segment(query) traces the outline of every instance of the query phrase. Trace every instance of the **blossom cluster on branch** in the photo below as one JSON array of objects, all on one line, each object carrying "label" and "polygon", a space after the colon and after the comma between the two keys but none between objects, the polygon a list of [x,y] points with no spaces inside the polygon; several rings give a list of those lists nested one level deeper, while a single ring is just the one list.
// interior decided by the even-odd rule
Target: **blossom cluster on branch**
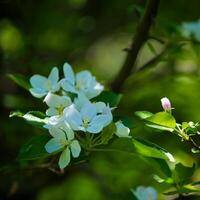
[{"label": "blossom cluster on branch", "polygon": [[[48,129],[49,132],[52,137],[45,146],[46,152],[51,153],[62,151],[58,164],[61,169],[65,168],[70,162],[71,155],[75,158],[79,157],[81,151],[81,147],[84,147],[84,141],[81,145],[82,138],[78,136],[83,133],[92,140],[95,134],[100,134],[104,128],[110,124],[113,120],[112,110],[115,109],[108,106],[110,105],[100,101],[94,101],[93,98],[98,96],[104,89],[104,86],[97,82],[95,77],[87,70],[82,71],[75,74],[71,66],[66,62],[63,67],[64,77],[60,81],[58,68],[54,67],[51,71],[48,77],[46,77],[39,75],[33,75],[30,79],[31,87],[30,91],[33,96],[37,98],[43,98],[43,101],[48,107],[46,111],[46,115],[44,128]],[[130,129],[119,121],[115,122],[116,129],[115,134],[120,137],[130,137],[129,135]]]}]

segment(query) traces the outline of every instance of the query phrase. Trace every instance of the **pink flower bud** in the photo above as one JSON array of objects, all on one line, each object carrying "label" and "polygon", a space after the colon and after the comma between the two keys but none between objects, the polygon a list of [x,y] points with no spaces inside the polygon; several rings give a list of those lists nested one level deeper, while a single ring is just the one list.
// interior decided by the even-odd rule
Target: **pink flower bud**
[{"label": "pink flower bud", "polygon": [[170,100],[166,97],[165,97],[161,99],[161,103],[164,110],[166,111],[170,111],[172,109],[171,106]]}]

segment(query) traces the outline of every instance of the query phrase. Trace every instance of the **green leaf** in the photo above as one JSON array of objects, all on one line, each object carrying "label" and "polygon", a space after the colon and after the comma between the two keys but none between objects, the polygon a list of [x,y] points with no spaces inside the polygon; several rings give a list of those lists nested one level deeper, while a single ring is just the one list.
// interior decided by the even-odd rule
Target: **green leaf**
[{"label": "green leaf", "polygon": [[166,161],[166,160],[155,158],[153,158],[153,159],[159,167],[160,169],[166,177],[171,177],[172,175],[172,173],[169,166]]},{"label": "green leaf", "polygon": [[186,184],[188,185],[185,185],[179,189],[177,190],[172,191],[163,193],[163,194],[167,195],[182,194],[183,194],[198,193],[199,195],[200,189],[200,188],[191,184]]},{"label": "green leaf", "polygon": [[196,186],[192,184],[186,184],[188,185],[184,185],[183,188],[183,192],[185,193],[189,193],[196,192],[200,193],[200,189],[199,186]]},{"label": "green leaf", "polygon": [[192,153],[196,154],[200,154],[200,150],[196,148],[192,148],[191,151]]},{"label": "green leaf", "polygon": [[111,123],[111,124],[104,128],[101,134],[101,143],[104,144],[108,144],[109,140],[110,140],[112,139],[114,134],[116,131],[116,127],[114,123]]},{"label": "green leaf", "polygon": [[142,155],[145,156],[154,158],[158,158],[166,160],[173,162],[175,162],[175,160],[173,156],[168,152],[164,149],[157,145],[148,141],[147,141],[140,139],[133,139],[133,143],[137,152]]},{"label": "green leaf", "polygon": [[188,122],[182,122],[182,128],[185,129],[189,127],[189,126]]},{"label": "green leaf", "polygon": [[147,123],[147,125],[153,128],[159,129],[162,130],[167,130],[172,132],[176,126],[176,121],[174,117],[170,114],[166,112],[160,112],[158,113],[157,113],[145,119]]},{"label": "green leaf", "polygon": [[170,177],[166,178],[162,178],[157,175],[154,175],[153,178],[159,183],[164,183],[170,185],[174,185],[174,180],[171,178]]},{"label": "green leaf", "polygon": [[110,91],[103,91],[100,95],[92,99],[92,100],[96,102],[97,101],[101,101],[107,103],[105,104],[109,104],[110,107],[116,107],[119,103],[122,97],[122,94],[118,94]]},{"label": "green leaf", "polygon": [[[147,157],[163,159],[168,161],[175,162],[175,160],[173,156],[168,152],[164,149],[153,143],[145,141],[140,139],[124,138],[116,138],[110,146],[109,144],[109,151],[118,152],[124,153],[128,155],[132,155],[134,156],[141,155]],[[102,151],[106,151],[106,147],[104,150],[103,148]],[[100,152],[101,150],[101,149],[99,150]]]},{"label": "green leaf", "polygon": [[40,127],[44,125],[46,121],[46,118],[43,117],[46,117],[44,113],[37,111],[31,111],[25,114],[19,111],[13,111],[15,112],[11,112],[9,116],[10,117],[17,117],[22,118],[28,122],[29,123],[33,125],[38,126]]},{"label": "green leaf", "polygon": [[194,165],[190,167],[186,166],[182,165],[184,164],[179,163],[177,164],[176,164],[174,172],[174,176],[176,176],[179,180],[180,182],[187,181],[193,174],[195,170],[195,164],[192,164]]},{"label": "green leaf", "polygon": [[45,149],[45,145],[49,140],[51,137],[48,135],[39,135],[31,138],[27,143],[22,146],[19,152],[18,157],[19,160],[33,160],[47,157],[53,154],[47,153]]},{"label": "green leaf", "polygon": [[146,123],[147,126],[161,131],[166,131],[173,132],[174,130],[174,129],[162,126],[158,125],[150,124],[151,123]]},{"label": "green leaf", "polygon": [[18,85],[27,90],[28,90],[32,87],[31,86],[28,79],[24,76],[19,74],[8,74],[8,77],[12,80]]},{"label": "green leaf", "polygon": [[136,111],[135,114],[137,116],[141,119],[145,119],[153,115],[153,113],[146,111]]}]

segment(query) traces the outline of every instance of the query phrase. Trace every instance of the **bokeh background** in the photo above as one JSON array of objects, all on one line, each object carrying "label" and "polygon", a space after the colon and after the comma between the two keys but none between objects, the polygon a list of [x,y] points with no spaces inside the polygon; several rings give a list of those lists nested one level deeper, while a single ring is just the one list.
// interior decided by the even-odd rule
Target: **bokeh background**
[{"label": "bokeh background", "polygon": [[[65,175],[59,176],[45,169],[39,169],[25,170],[18,167],[16,159],[19,148],[26,141],[34,135],[40,134],[41,130],[34,128],[19,119],[9,119],[9,111],[16,110],[26,111],[33,110],[45,110],[41,102],[33,97],[27,92],[8,79],[7,74],[12,73],[20,73],[28,77],[36,73],[47,75],[53,66],[59,67],[62,74],[62,64],[67,61],[78,71],[82,69],[89,69],[109,90],[109,85],[115,77],[123,63],[126,53],[123,49],[129,47],[140,16],[143,12],[146,0],[138,0],[37,0],[0,0],[0,123],[0,199],[66,200],[126,200],[131,199],[130,188],[135,188],[139,185],[154,186],[159,192],[163,192],[164,188],[153,180],[152,175],[156,171],[141,158],[111,153],[107,154],[99,153],[92,156],[90,163],[72,167],[66,170]],[[183,22],[189,22],[199,20],[200,0],[162,0],[156,22],[153,26],[150,34],[151,38],[141,51],[137,63],[138,69],[164,49],[166,43],[171,45],[166,52],[164,57],[152,66],[129,77],[122,89],[124,95],[118,109],[118,113],[125,117],[129,117],[133,122],[133,134],[159,144],[173,154],[178,161],[190,166],[194,162],[199,162],[199,155],[191,155],[189,145],[181,142],[178,137],[165,132],[159,133],[144,127],[134,116],[134,112],[138,110],[148,110],[152,112],[161,111],[160,98],[164,96],[169,97],[174,108],[173,112],[178,121],[200,121],[200,47],[198,42],[189,42],[182,37],[180,29]],[[200,169],[197,169],[193,180],[200,180]],[[165,41],[160,41],[153,37],[160,38]],[[166,199],[161,194],[159,199]]]}]

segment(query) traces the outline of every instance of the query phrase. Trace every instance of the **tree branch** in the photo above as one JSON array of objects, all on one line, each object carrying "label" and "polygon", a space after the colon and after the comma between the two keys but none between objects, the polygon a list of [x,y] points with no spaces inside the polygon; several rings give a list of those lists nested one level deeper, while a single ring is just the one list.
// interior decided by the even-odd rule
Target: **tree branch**
[{"label": "tree branch", "polygon": [[125,81],[130,74],[133,69],[134,71],[135,65],[135,61],[136,63],[137,56],[141,48],[148,38],[148,34],[152,24],[153,24],[155,18],[157,13],[158,7],[160,0],[148,0],[148,2],[146,6],[145,12],[139,23],[129,51],[128,52],[127,56],[123,65],[119,73],[111,85],[112,89],[116,92],[119,92],[121,89]]}]

